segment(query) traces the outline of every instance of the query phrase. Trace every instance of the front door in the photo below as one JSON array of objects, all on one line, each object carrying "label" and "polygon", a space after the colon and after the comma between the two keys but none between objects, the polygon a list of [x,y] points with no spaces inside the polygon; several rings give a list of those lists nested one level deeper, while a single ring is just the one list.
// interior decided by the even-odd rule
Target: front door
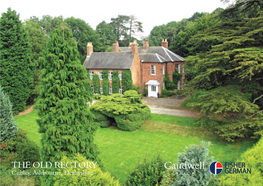
[{"label": "front door", "polygon": [[158,86],[154,85],[148,85],[148,97],[157,97],[158,90]]}]

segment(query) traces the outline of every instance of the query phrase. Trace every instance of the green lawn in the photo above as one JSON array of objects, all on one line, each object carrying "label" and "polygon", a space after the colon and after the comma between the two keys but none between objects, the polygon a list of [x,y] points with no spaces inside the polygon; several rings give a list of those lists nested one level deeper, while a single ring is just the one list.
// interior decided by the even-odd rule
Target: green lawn
[{"label": "green lawn", "polygon": [[[158,152],[161,154],[165,161],[176,162],[178,156],[178,152],[183,152],[185,146],[189,146],[191,144],[196,144],[203,140],[212,142],[210,155],[214,156],[214,159],[220,162],[224,162],[235,161],[240,155],[243,152],[256,142],[252,140],[243,140],[242,142],[230,143],[221,142],[212,132],[206,129],[195,127],[194,123],[198,119],[194,118],[189,118],[176,116],[172,116],[156,114],[152,114],[150,118],[146,120],[142,127],[138,130],[131,132],[121,131],[114,127],[106,128],[100,128],[97,132],[95,138],[95,142],[98,146],[101,153],[100,157],[105,168],[109,172],[123,183],[124,183],[127,178],[128,173],[133,170],[139,159],[146,155],[151,157],[154,153]],[[32,113],[14,118],[18,124],[18,126],[28,131],[28,137],[34,141],[40,146],[40,141],[41,137],[38,131],[38,126],[36,123],[37,116],[36,112],[32,112]]]}]

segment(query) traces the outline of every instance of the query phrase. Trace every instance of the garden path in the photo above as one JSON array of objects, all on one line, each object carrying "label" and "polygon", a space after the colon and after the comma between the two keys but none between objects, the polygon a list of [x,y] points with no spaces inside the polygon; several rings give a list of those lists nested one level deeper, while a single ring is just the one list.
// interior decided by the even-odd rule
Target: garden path
[{"label": "garden path", "polygon": [[27,114],[33,111],[33,106],[30,107],[30,108],[24,111],[19,113],[18,115],[14,116],[15,117]]}]

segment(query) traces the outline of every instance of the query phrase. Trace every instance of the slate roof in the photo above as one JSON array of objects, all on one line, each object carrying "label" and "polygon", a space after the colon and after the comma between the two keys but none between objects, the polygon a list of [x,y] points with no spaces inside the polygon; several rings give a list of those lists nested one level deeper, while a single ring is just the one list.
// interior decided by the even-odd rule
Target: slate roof
[{"label": "slate roof", "polygon": [[[158,55],[163,57],[164,59],[165,57],[165,61],[170,62],[170,61],[175,62],[182,62],[185,60],[182,57],[169,50],[164,47],[160,46],[152,46],[145,50],[141,47],[138,47],[138,51],[139,55],[142,54],[146,53],[149,54],[153,54],[157,53]],[[131,47],[120,47],[123,53],[124,52],[130,51],[132,50]],[[147,61],[150,62],[156,62],[154,61]]]},{"label": "slate roof", "polygon": [[156,53],[165,58],[166,61],[179,62],[181,61],[182,63],[184,60],[184,58],[183,58],[169,50],[169,49],[166,48],[161,46],[156,46],[158,47],[150,47],[146,50],[141,49],[140,52],[141,53]]},{"label": "slate roof", "polygon": [[154,62],[161,63],[166,62],[166,59],[159,55],[160,54],[154,53],[139,53],[139,57],[142,62]]},{"label": "slate roof", "polygon": [[134,58],[134,55],[130,52],[94,52],[88,57],[86,59],[83,65],[87,68],[85,69],[130,69]]}]

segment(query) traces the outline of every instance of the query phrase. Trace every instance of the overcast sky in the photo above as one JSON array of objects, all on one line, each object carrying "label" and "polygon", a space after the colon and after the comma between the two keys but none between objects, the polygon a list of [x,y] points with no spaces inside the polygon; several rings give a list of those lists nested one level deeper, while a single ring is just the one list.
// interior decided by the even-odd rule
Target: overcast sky
[{"label": "overcast sky", "polygon": [[65,0],[44,0],[40,1],[32,0],[1,0],[0,8],[1,13],[6,12],[8,7],[20,14],[20,20],[29,19],[32,15],[40,18],[44,15],[49,15],[53,17],[62,15],[65,18],[72,17],[79,18],[85,21],[94,29],[100,22],[105,21],[109,23],[111,18],[115,18],[119,15],[135,15],[143,24],[143,28],[144,32],[141,36],[146,36],[150,34],[150,32],[154,26],[165,24],[172,21],[179,21],[185,18],[189,18],[196,12],[212,12],[219,7],[226,8],[227,5],[220,2],[220,0],[157,0],[153,1],[145,0],[75,0],[71,1]]}]

